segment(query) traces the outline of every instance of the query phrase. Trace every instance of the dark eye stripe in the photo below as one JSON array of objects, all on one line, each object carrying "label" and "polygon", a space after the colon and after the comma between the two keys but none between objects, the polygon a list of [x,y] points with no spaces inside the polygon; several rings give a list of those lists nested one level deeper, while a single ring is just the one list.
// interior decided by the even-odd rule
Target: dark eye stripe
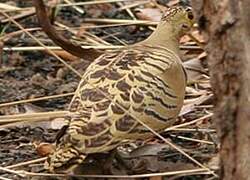
[{"label": "dark eye stripe", "polygon": [[187,7],[185,10],[188,12],[192,12],[192,8],[191,7]]}]

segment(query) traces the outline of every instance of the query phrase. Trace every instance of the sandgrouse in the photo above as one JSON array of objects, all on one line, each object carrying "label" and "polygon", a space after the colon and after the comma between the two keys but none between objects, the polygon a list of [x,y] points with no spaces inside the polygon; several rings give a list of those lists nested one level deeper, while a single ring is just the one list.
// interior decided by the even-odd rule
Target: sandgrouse
[{"label": "sandgrouse", "polygon": [[145,40],[136,44],[128,46],[124,48],[107,52],[99,57],[88,67],[81,80],[73,98],[69,109],[70,113],[67,129],[58,142],[55,152],[50,155],[45,164],[45,168],[52,172],[64,170],[69,167],[75,167],[85,159],[88,154],[109,151],[121,144],[124,139],[129,140],[144,139],[154,135],[135,119],[139,119],[155,131],[160,132],[173,124],[183,105],[186,83],[186,75],[179,56],[179,39],[193,26],[193,15],[190,8],[178,7],[174,7],[168,9],[163,16],[155,31]]}]

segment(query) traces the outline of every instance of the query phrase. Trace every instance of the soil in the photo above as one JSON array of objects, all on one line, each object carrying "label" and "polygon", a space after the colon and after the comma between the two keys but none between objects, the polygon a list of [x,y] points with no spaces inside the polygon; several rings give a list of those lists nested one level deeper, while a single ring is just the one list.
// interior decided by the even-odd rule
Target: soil
[{"label": "soil", "polygon": [[[79,82],[80,78],[68,69],[55,58],[43,51],[4,51],[0,63],[0,104],[33,98],[49,96],[58,94],[74,92]],[[0,166],[5,167],[27,161],[42,158],[38,154],[34,143],[41,142],[53,143],[57,130],[42,128],[25,125],[23,126],[15,126],[7,128],[0,128]],[[124,19],[131,19],[129,15],[124,11],[118,11],[119,6],[112,4],[102,4],[100,5],[94,5],[84,6],[86,14],[82,15],[76,12],[75,9],[68,7],[62,7],[56,17],[56,21],[71,27],[83,25],[85,17]],[[112,35],[127,44],[132,44],[146,38],[152,31],[146,26],[138,26],[133,25],[129,26],[102,28],[94,28],[88,31],[109,43],[116,45],[122,45]],[[199,139],[216,139],[216,134],[202,133],[198,132],[185,132],[165,133],[164,136],[180,146],[190,151],[197,149],[192,155],[202,162],[206,163],[217,153],[216,140],[214,145],[202,145],[199,143],[180,140],[177,136],[182,136]],[[187,160],[181,155],[170,150],[158,152],[164,155],[157,158],[157,163],[158,169],[153,170],[147,167],[138,170],[130,171],[126,168],[117,168],[117,160],[112,161],[112,167],[109,173],[117,174],[122,173],[126,174],[161,172],[186,168],[191,168],[195,166]],[[0,115],[7,115],[23,113],[27,113],[29,108],[32,107],[32,111],[45,111],[66,110],[71,100],[72,96],[57,98],[16,105],[0,107]],[[5,42],[3,47],[36,46],[36,42],[23,33],[12,37]],[[35,14],[16,20],[25,28],[39,27]],[[210,111],[212,109],[200,108],[184,116],[180,121],[190,121],[204,115],[206,111]],[[83,74],[89,63],[83,60],[79,59],[74,61],[66,61],[79,72]],[[42,31],[35,31],[31,33],[47,45],[54,45]],[[0,25],[0,30],[7,34],[18,30],[17,26],[7,23]],[[31,2],[21,0],[9,1],[1,0],[7,3],[19,7],[28,7],[32,6]],[[22,166],[16,170],[20,169],[33,172],[40,172],[42,168],[42,162],[36,165]],[[211,175],[199,175],[175,177],[175,179],[206,179]],[[26,179],[10,173],[1,172],[0,176],[12,179]],[[138,142],[135,146],[140,146],[143,144],[163,144],[159,139],[153,138],[146,143]],[[209,118],[205,124],[199,124],[203,128],[213,128]],[[159,4],[164,5],[170,0],[158,0]],[[193,55],[188,54],[183,59],[198,55],[195,52]],[[100,172],[94,171],[93,172],[87,171],[87,173],[105,173],[105,171]],[[97,164],[101,162],[99,157],[97,163],[92,166],[98,167]],[[175,154],[168,158],[167,154]],[[188,0],[181,3],[187,4]],[[130,168],[135,168],[130,163]],[[16,13],[8,13],[13,16]],[[6,18],[0,16],[0,20]],[[69,32],[66,36],[72,36]],[[103,155],[108,159],[109,155]],[[152,162],[156,159],[148,159]],[[206,106],[212,103],[207,102]],[[133,145],[129,145],[130,150]],[[165,167],[161,167],[163,163]],[[182,54],[186,53],[184,50]],[[193,128],[198,127],[194,125]]]}]

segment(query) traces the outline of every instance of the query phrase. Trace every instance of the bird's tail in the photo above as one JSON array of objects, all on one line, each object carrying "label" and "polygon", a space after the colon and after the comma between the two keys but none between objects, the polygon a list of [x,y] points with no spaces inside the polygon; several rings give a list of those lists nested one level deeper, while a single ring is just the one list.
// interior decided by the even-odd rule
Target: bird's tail
[{"label": "bird's tail", "polygon": [[51,172],[55,172],[60,173],[58,172],[65,173],[72,173],[75,168],[81,163],[83,162],[83,161],[86,157],[86,155],[78,153],[80,152],[73,148],[72,147],[72,146],[68,144],[62,146],[58,146],[54,153],[50,154],[44,165],[45,169]]}]

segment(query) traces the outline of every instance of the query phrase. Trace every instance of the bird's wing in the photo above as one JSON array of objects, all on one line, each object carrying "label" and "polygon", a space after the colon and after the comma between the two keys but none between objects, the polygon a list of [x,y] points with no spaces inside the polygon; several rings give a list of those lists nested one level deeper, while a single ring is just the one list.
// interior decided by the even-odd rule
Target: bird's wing
[{"label": "bird's wing", "polygon": [[[99,58],[89,66],[81,81],[71,104],[70,111],[75,113],[69,124],[69,128],[66,133],[72,138],[84,145],[83,147],[92,151],[102,151],[102,147],[115,143],[114,137],[119,141],[118,137],[131,138],[129,132],[133,130],[136,131],[135,127],[139,127],[137,121],[133,118],[136,117],[154,128],[166,126],[166,122],[172,119],[176,116],[176,110],[177,106],[176,101],[177,98],[170,85],[161,78],[161,74],[175,66],[175,62],[166,50],[158,48],[152,51],[152,47],[144,46],[137,46],[120,50],[106,53]],[[125,109],[129,114],[124,111]]]},{"label": "bird's wing", "polygon": [[55,167],[66,166],[69,162],[73,162],[81,156],[91,153],[101,152],[111,150],[121,143],[125,139],[136,139],[148,137],[152,135],[146,128],[139,123],[136,119],[138,119],[156,131],[159,131],[171,125],[178,114],[183,100],[184,92],[179,96],[175,87],[175,81],[179,81],[177,84],[185,84],[185,82],[180,82],[176,77],[171,78],[169,72],[174,73],[179,69],[183,71],[181,66],[173,59],[173,55],[163,48],[158,48],[142,45],[129,47],[125,49],[108,52],[97,59],[88,67],[80,82],[70,106],[70,117],[68,126],[57,145],[56,151],[50,156],[47,162],[48,167]]}]

